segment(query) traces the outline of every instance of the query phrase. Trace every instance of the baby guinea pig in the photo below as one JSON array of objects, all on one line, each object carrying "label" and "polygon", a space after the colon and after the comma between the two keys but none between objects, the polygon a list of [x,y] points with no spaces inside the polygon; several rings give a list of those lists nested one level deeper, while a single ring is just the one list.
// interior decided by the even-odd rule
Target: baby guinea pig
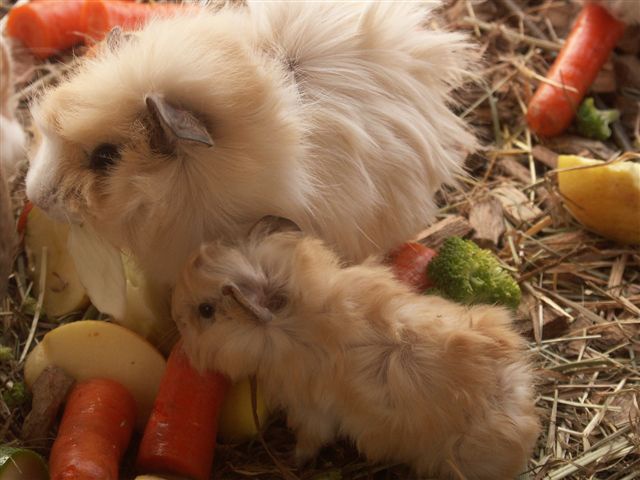
[{"label": "baby guinea pig", "polygon": [[458,479],[513,479],[525,466],[539,432],[532,390],[532,375],[526,358],[524,341],[512,330],[509,312],[495,306],[462,306],[438,297],[417,295],[395,279],[387,267],[372,264],[344,267],[323,242],[294,231],[281,231],[273,217],[259,221],[246,242],[233,247],[218,243],[205,244],[191,257],[179,278],[173,296],[173,316],[184,339],[185,349],[196,367],[216,369],[235,380],[255,374],[268,404],[284,410],[297,438],[296,457],[302,463],[315,455],[318,449],[340,435],[352,439],[360,452],[373,462],[405,462],[419,474]]},{"label": "baby guinea pig", "polygon": [[44,93],[32,108],[35,123],[43,133],[43,140],[32,160],[26,182],[27,197],[55,218],[72,222],[88,222],[114,245],[132,252],[149,277],[164,285],[172,286],[189,253],[204,241],[233,240],[266,214],[286,216],[327,242],[345,258],[357,262],[373,252],[384,252],[409,238],[433,220],[435,191],[444,183],[453,183],[475,141],[467,126],[452,113],[450,92],[467,78],[474,52],[464,34],[433,29],[434,11],[439,2],[249,2],[246,7],[228,6],[214,12],[203,8],[169,19],[157,20],[119,41],[107,41],[93,58],[85,58],[67,78]]}]

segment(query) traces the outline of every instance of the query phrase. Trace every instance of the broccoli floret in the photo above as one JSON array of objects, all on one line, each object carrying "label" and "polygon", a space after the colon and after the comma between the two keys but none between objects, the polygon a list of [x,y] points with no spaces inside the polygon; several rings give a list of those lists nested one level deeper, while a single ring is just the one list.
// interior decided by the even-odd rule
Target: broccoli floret
[{"label": "broccoli floret", "polygon": [[10,408],[15,408],[20,406],[29,401],[30,395],[26,388],[24,382],[17,382],[10,385],[6,389],[2,394],[3,399],[6,405]]},{"label": "broccoli floret", "polygon": [[456,237],[450,237],[444,242],[435,258],[428,264],[428,276],[435,285],[435,289],[442,295],[460,303],[471,304],[479,303],[490,304],[498,303],[515,309],[519,305],[521,298],[521,292],[519,286],[507,271],[502,268],[497,259],[490,251],[482,249],[472,242]]},{"label": "broccoli floret", "polygon": [[618,120],[620,116],[620,112],[614,109],[604,110],[600,110],[595,107],[593,98],[588,98],[583,101],[578,110],[577,115],[577,126],[580,133],[588,138],[592,138],[603,141],[607,139],[611,136],[611,130],[609,124]]}]

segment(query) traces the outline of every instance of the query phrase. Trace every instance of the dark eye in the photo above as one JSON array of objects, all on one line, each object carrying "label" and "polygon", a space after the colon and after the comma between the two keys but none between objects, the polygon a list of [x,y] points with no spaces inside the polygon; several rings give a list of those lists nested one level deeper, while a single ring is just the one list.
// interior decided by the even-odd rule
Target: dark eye
[{"label": "dark eye", "polygon": [[116,145],[106,143],[100,145],[94,149],[90,156],[90,168],[93,170],[100,171],[105,170],[116,163],[120,159],[121,155]]},{"label": "dark eye", "polygon": [[201,303],[198,307],[198,311],[200,316],[205,319],[210,319],[214,316],[215,312],[215,306],[209,303]]}]

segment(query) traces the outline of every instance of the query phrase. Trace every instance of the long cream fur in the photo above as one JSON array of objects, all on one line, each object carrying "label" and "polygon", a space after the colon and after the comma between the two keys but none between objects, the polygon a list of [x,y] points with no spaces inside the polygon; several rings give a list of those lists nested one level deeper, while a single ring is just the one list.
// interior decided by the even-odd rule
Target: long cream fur
[{"label": "long cream fur", "polygon": [[[254,2],[246,8],[229,8],[153,22],[114,51],[105,48],[94,58],[86,60],[65,82],[45,93],[33,109],[35,122],[43,133],[43,142],[33,158],[27,178],[27,196],[55,218],[74,222],[89,221],[115,245],[132,251],[152,280],[171,286],[189,252],[205,240],[235,238],[266,213],[293,218],[306,231],[319,235],[349,260],[357,261],[404,241],[430,222],[435,212],[434,193],[443,183],[452,182],[467,153],[475,147],[473,134],[449,109],[449,92],[464,81],[473,52],[464,35],[426,28],[437,2],[352,3],[348,2]],[[153,91],[204,119],[216,146],[180,145],[176,156],[160,156],[149,149],[148,115],[143,98]],[[117,145],[123,157],[107,173],[90,171],[88,157],[93,148],[105,142]]]},{"label": "long cream fur", "polygon": [[[342,268],[337,257],[318,240],[289,233],[277,233],[262,239],[254,238],[238,247],[207,243],[186,265],[174,292],[173,315],[182,334],[186,350],[195,366],[221,371],[235,380],[255,374],[268,403],[286,410],[288,422],[297,434],[296,456],[305,461],[337,435],[348,436],[371,461],[408,463],[419,473],[458,479],[513,479],[525,466],[539,432],[532,391],[532,375],[526,359],[523,340],[512,330],[510,314],[503,308],[488,306],[465,307],[438,297],[414,294],[385,267],[371,264]],[[258,308],[276,304],[273,320],[262,322],[247,313],[235,299],[223,294],[223,285],[237,285]],[[214,318],[202,318],[199,313],[201,303],[215,307]]]}]

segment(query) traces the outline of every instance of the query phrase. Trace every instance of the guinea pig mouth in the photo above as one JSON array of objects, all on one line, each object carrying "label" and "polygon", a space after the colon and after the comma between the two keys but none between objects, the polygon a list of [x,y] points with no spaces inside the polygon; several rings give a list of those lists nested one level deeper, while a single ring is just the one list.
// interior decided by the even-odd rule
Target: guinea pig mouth
[{"label": "guinea pig mouth", "polygon": [[269,323],[273,318],[273,314],[268,309],[249,300],[237,285],[233,284],[227,284],[222,287],[222,294],[230,297],[252,317],[259,323]]}]

